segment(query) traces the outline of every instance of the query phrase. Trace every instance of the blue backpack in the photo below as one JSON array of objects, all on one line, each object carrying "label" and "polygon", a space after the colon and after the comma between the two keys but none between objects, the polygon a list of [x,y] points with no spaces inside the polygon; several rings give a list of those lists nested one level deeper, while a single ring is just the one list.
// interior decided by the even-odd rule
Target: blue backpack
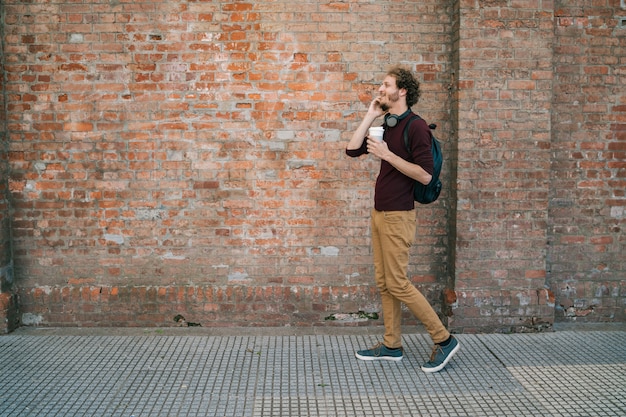
[{"label": "blue backpack", "polygon": [[[428,204],[434,202],[439,196],[442,188],[442,184],[439,178],[441,172],[443,159],[440,144],[431,131],[437,128],[435,124],[430,124],[429,126],[432,145],[431,150],[433,157],[434,167],[431,180],[428,185],[424,185],[418,181],[414,181],[414,200],[422,204]],[[422,117],[415,115],[408,122],[404,129],[403,134],[405,146],[410,155],[411,153],[411,147],[409,146],[408,131],[410,125],[413,120]]]}]

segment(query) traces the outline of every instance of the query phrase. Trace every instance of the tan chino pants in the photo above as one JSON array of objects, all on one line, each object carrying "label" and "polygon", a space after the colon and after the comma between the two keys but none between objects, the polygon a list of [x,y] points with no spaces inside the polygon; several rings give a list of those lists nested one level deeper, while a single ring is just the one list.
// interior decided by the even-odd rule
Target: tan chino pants
[{"label": "tan chino pants", "polygon": [[405,304],[412,313],[416,317],[423,323],[435,344],[445,341],[450,335],[431,305],[409,280],[407,276],[410,249],[415,239],[416,225],[416,211],[378,211],[373,209],[371,219],[372,239],[375,273],[375,280],[381,296],[385,333],[383,343],[389,348],[396,348],[401,347],[401,320],[402,314],[401,303]]}]

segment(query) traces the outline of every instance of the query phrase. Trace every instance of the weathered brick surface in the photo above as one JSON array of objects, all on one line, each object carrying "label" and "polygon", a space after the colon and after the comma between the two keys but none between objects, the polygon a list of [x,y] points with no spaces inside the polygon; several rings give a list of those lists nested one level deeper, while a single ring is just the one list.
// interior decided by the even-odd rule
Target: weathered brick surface
[{"label": "weathered brick surface", "polygon": [[[179,312],[211,325],[244,324],[317,323],[330,313],[379,308],[373,286],[368,230],[376,163],[367,157],[354,162],[344,155],[345,144],[390,63],[405,62],[420,73],[426,90],[419,112],[438,123],[445,138],[448,76],[446,46],[448,42],[446,5],[436,1],[407,3],[247,2],[217,2],[49,3],[7,1],[6,6],[6,63],[10,126],[11,191],[14,203],[15,261],[23,310],[41,324],[114,322],[118,324],[163,325]],[[434,303],[440,304],[440,280],[447,280],[446,203],[422,210],[412,275],[436,289]],[[161,288],[169,295],[190,291],[261,291],[250,303],[219,298],[208,302],[163,298],[143,302],[142,290]],[[91,297],[95,289],[118,288],[131,294],[122,302]],[[308,303],[293,304],[289,294],[310,292]],[[63,291],[78,295],[79,302],[54,302]],[[340,300],[325,299],[324,292],[343,287]]]},{"label": "weathered brick surface", "polygon": [[[4,1],[4,55],[6,111],[6,151],[0,161],[8,161],[11,172],[0,201],[0,220],[11,216],[15,292],[25,323],[38,325],[149,326],[175,325],[175,315],[206,326],[251,325],[333,325],[323,319],[333,313],[380,309],[373,282],[368,218],[378,163],[371,158],[348,159],[343,149],[389,65],[402,62],[420,74],[424,94],[415,109],[437,127],[445,149],[444,192],[439,202],[419,209],[417,241],[412,253],[411,276],[456,331],[539,329],[550,324],[565,302],[592,320],[624,319],[624,157],[623,59],[624,35],[617,26],[618,5],[568,7],[541,0],[492,1],[268,2],[99,2],[68,3]],[[9,253],[7,219],[0,233],[4,254]]]},{"label": "weathered brick surface", "polygon": [[[553,31],[551,2],[506,2],[508,7],[492,2],[478,8],[460,1],[459,16],[459,41],[457,48],[458,87],[454,94],[458,109],[458,134],[456,200],[454,241],[456,256],[454,263],[457,304],[453,306],[452,327],[459,330],[499,327],[514,328],[520,319],[523,325],[534,317],[550,323],[553,312],[539,303],[536,293],[544,288],[545,282],[550,163],[550,116],[552,97],[552,49]],[[502,308],[502,303],[513,303],[518,296],[529,301],[514,308]]]},{"label": "weathered brick surface", "polygon": [[555,13],[555,77],[552,145],[554,157],[552,164],[549,237],[549,284],[556,297],[556,320],[601,321],[624,320],[626,305],[626,241],[624,230],[626,223],[626,75],[624,68],[626,53],[626,29],[619,19],[626,19],[626,9],[617,9],[618,2],[579,1],[574,8],[569,1],[557,2]]},{"label": "weathered brick surface", "polygon": [[[13,274],[11,249],[10,210],[8,186],[9,174],[8,149],[8,141],[6,124],[5,99],[4,94],[0,94],[0,127],[0,333],[7,333],[19,325],[19,317],[17,309],[17,301],[12,290]],[[0,82],[1,90],[4,91],[4,77],[0,77]],[[0,56],[3,56],[3,49],[2,42],[0,42]],[[4,64],[0,61],[0,70]]]},{"label": "weathered brick surface", "polygon": [[[8,144],[6,134],[6,125],[5,120],[6,112],[2,111],[0,114],[0,268],[6,267],[10,260],[10,235],[9,222],[8,181],[9,171],[7,151]],[[0,95],[0,108],[4,109],[4,95]],[[0,77],[0,85],[3,85],[3,79]],[[0,54],[2,51],[2,44],[0,41]]]}]

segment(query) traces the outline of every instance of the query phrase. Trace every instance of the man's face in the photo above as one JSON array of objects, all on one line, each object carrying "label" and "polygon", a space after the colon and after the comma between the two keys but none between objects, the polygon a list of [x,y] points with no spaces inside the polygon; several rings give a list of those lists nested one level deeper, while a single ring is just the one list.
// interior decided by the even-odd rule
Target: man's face
[{"label": "man's face", "polygon": [[379,95],[379,100],[383,111],[388,111],[392,106],[399,101],[400,95],[400,91],[396,85],[396,79],[391,76],[386,76],[378,91]]}]

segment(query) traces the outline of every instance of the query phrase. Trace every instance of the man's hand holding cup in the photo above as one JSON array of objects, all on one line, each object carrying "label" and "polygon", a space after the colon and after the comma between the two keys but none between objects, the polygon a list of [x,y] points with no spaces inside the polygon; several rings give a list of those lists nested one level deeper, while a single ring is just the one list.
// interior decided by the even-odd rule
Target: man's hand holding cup
[{"label": "man's hand holding cup", "polygon": [[374,127],[370,127],[368,130],[368,137],[375,140],[379,142],[382,142],[383,138],[384,130],[382,126],[378,126]]}]

